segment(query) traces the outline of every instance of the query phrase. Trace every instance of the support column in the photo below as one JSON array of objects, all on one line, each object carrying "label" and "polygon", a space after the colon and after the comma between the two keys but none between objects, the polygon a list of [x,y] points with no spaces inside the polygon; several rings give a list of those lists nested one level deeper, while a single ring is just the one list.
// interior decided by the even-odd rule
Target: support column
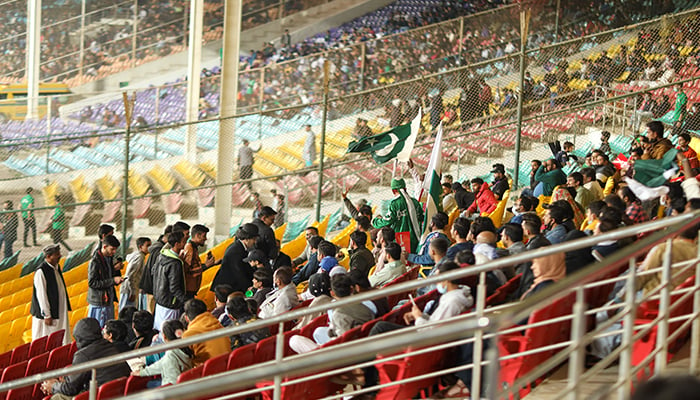
[{"label": "support column", "polygon": [[217,153],[217,174],[216,181],[217,185],[225,185],[216,187],[215,208],[216,225],[214,231],[216,238],[228,237],[231,220],[231,211],[232,189],[230,185],[233,177],[233,169],[235,154],[234,138],[235,134],[235,122],[234,118],[222,119],[235,115],[237,106],[236,99],[238,91],[238,73],[242,4],[242,0],[234,0],[229,2],[225,8],[221,83],[220,94],[220,116],[219,137]]},{"label": "support column", "polygon": [[41,14],[42,0],[29,0],[27,4],[27,13],[28,17],[27,22],[27,37],[25,77],[28,85],[27,112],[26,119],[38,119],[38,103],[40,72],[40,42],[41,36],[40,32],[41,24]]},{"label": "support column", "polygon": [[187,130],[184,153],[191,162],[196,162],[197,139],[195,122],[198,120],[200,89],[201,65],[201,53],[203,22],[203,0],[191,0],[190,5],[190,27],[188,49],[188,63],[186,113]]}]

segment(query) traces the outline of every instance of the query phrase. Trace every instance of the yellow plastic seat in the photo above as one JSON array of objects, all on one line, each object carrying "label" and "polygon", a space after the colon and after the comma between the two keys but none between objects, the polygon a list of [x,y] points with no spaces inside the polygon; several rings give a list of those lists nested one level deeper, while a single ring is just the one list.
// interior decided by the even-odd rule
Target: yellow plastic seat
[{"label": "yellow plastic seat", "polygon": [[168,192],[172,190],[175,186],[177,182],[170,172],[166,170],[159,165],[157,165],[147,172],[148,177],[152,180],[156,189],[160,192]]},{"label": "yellow plastic seat", "polygon": [[143,176],[133,170],[129,170],[129,175],[128,182],[129,190],[133,196],[142,196],[146,194],[150,188],[150,186]]},{"label": "yellow plastic seat", "polygon": [[44,198],[44,202],[46,206],[54,206],[56,203],[56,197],[59,192],[59,187],[57,182],[52,182],[42,188],[42,193]]},{"label": "yellow plastic seat", "polygon": [[206,174],[200,169],[188,161],[184,159],[177,164],[172,168],[192,187],[197,187],[201,186],[204,182],[206,178]]},{"label": "yellow plastic seat", "polygon": [[109,175],[105,175],[95,181],[97,188],[104,200],[112,200],[116,199],[120,192],[120,188]]},{"label": "yellow plastic seat", "polygon": [[72,180],[69,184],[74,197],[77,202],[82,203],[88,202],[92,196],[93,192],[92,188],[86,184],[85,179],[83,175],[79,175],[78,177]]}]

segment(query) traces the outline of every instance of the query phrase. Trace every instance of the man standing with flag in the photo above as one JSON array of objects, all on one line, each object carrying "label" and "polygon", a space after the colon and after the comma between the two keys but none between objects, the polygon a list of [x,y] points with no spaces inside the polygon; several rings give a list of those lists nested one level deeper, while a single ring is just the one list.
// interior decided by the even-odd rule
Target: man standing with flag
[{"label": "man standing with flag", "polygon": [[391,180],[391,188],[395,197],[391,200],[388,213],[385,217],[377,216],[373,221],[373,226],[378,229],[387,226],[391,227],[396,232],[396,241],[401,244],[405,251],[410,253],[418,249],[419,240],[422,233],[423,213],[423,209],[420,203],[416,199],[412,198],[407,194],[405,181],[400,178]]}]

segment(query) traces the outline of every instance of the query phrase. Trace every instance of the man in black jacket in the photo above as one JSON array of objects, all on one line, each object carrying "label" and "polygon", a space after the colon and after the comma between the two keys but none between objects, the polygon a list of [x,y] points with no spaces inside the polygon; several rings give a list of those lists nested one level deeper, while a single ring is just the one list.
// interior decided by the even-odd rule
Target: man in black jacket
[{"label": "man in black jacket", "polygon": [[371,252],[366,246],[367,236],[366,232],[356,231],[350,234],[350,241],[348,246],[350,258],[349,265],[351,270],[356,269],[360,271],[367,277],[371,268],[371,267],[375,265],[374,257]]},{"label": "man in black jacket", "polygon": [[491,189],[495,196],[498,201],[502,200],[504,193],[510,189],[509,185],[508,180],[505,175],[505,168],[503,164],[494,164],[491,172],[494,176],[494,181],[492,185]]},{"label": "man in black jacket", "polygon": [[475,197],[473,193],[466,190],[459,182],[455,182],[452,186],[454,193],[454,197],[458,207],[461,212],[467,209],[474,201]]},{"label": "man in black jacket", "polygon": [[185,286],[184,269],[183,262],[179,255],[186,243],[186,237],[183,231],[174,231],[168,235],[168,243],[171,248],[163,248],[157,263],[153,269],[153,293],[156,304],[154,318],[154,329],[161,330],[162,323],[168,320],[179,318],[185,301],[187,300]]},{"label": "man in black jacket", "polygon": [[246,223],[239,228],[235,235],[236,239],[226,250],[223,257],[221,265],[214,278],[210,286],[212,291],[220,284],[228,284],[233,288],[233,292],[239,291],[244,293],[252,284],[252,280],[255,270],[251,267],[249,263],[243,261],[254,247],[259,235],[257,226],[251,223]]},{"label": "man in black jacket", "polygon": [[119,273],[115,274],[114,262],[113,259],[120,244],[119,240],[113,236],[106,236],[102,241],[102,247],[94,253],[88,267],[88,292],[87,296],[88,306],[88,316],[97,319],[102,328],[107,320],[114,319],[114,304],[117,299],[116,294],[115,287],[121,284],[123,280]]},{"label": "man in black jacket", "polygon": [[139,286],[139,310],[145,310],[151,313],[155,312],[155,302],[153,298],[153,277],[152,272],[163,247],[167,241],[167,237],[172,231],[172,225],[167,225],[164,231],[164,234],[159,237],[157,241],[148,248],[149,254],[144,269]]},{"label": "man in black jacket", "polygon": [[258,228],[259,237],[256,243],[255,248],[264,252],[270,260],[276,259],[278,250],[277,251],[276,239],[273,231],[271,227],[274,222],[277,212],[267,205],[261,209],[258,217],[251,222]]},{"label": "man in black jacket", "polygon": [[[78,351],[74,354],[72,364],[75,365],[118,354],[117,348],[111,343],[102,337],[100,325],[96,319],[90,318],[85,318],[77,322],[73,332]],[[61,382],[57,379],[49,379],[41,384],[42,391],[47,395],[53,395],[52,399],[68,399],[80,393],[88,390],[91,375],[91,371],[85,371],[74,375],[66,376]],[[129,376],[130,368],[126,362],[121,362],[116,364],[101,368],[96,370],[96,379],[98,385],[123,377]]]}]

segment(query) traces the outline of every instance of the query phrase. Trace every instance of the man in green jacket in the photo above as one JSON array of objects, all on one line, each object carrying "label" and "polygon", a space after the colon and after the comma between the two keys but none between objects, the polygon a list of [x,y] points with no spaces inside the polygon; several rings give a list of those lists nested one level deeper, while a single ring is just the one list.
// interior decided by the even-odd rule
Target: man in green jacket
[{"label": "man in green jacket", "polygon": [[384,216],[377,216],[373,221],[373,226],[378,229],[387,226],[391,227],[396,232],[396,241],[400,243],[406,252],[409,253],[417,251],[420,237],[422,233],[422,225],[424,216],[421,203],[407,194],[405,181],[400,178],[398,179],[392,179],[391,186],[392,192],[395,197],[390,202],[388,215]]},{"label": "man in green jacket", "polygon": [[540,166],[535,175],[535,180],[542,183],[542,194],[545,196],[551,196],[556,186],[566,184],[567,180],[566,174],[561,169],[556,161],[552,159],[547,160]]},{"label": "man in green jacket", "polygon": [[63,235],[66,228],[66,220],[65,210],[60,201],[58,197],[56,197],[56,203],[53,216],[52,215],[51,232],[52,239],[54,244],[62,244],[69,252],[73,250],[64,242]]}]

